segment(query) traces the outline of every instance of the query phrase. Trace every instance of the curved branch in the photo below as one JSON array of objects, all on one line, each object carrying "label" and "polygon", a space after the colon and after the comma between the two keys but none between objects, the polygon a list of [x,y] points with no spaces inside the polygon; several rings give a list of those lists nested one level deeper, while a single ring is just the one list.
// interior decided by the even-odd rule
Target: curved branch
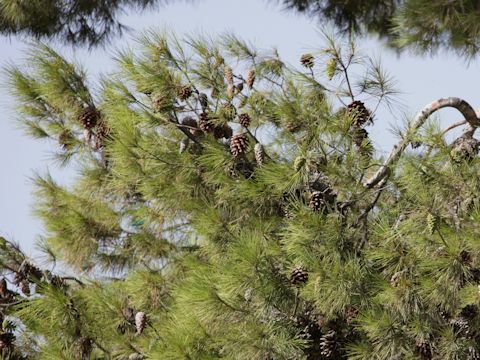
[{"label": "curved branch", "polygon": [[[409,131],[416,132],[434,112],[442,108],[448,107],[452,107],[458,110],[464,117],[468,123],[472,134],[475,129],[480,126],[480,121],[474,109],[465,101],[459,98],[453,97],[438,99],[425,107],[416,115],[410,127]],[[389,167],[398,160],[411,141],[408,137],[404,137],[399,143],[395,145],[392,151],[386,161],[374,175],[365,182],[364,186],[367,188],[371,188],[378,184],[383,179],[389,175]]]}]

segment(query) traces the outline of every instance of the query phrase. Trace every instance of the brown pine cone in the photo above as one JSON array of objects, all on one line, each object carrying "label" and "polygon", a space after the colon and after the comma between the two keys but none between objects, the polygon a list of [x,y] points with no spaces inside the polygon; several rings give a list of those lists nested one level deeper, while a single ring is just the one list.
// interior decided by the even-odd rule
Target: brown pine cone
[{"label": "brown pine cone", "polygon": [[232,137],[230,143],[230,149],[233,156],[236,157],[241,154],[245,153],[246,150],[248,146],[248,139],[246,135],[244,134],[239,134]]},{"label": "brown pine cone", "polygon": [[292,270],[292,271],[290,275],[290,281],[292,285],[296,286],[300,286],[306,283],[307,282],[309,277],[308,272],[301,267],[297,267]]},{"label": "brown pine cone", "polygon": [[243,113],[239,115],[239,122],[243,127],[247,128],[249,127],[251,123],[251,119],[250,115],[246,113]]},{"label": "brown pine cone", "polygon": [[135,324],[137,332],[138,335],[142,334],[145,328],[146,328],[147,318],[145,313],[140,311],[136,313],[135,318]]},{"label": "brown pine cone", "polygon": [[244,87],[244,83],[242,82],[241,82],[235,85],[235,94],[241,93],[243,91]]},{"label": "brown pine cone", "polygon": [[192,86],[186,85],[184,86],[182,86],[177,89],[177,96],[178,96],[180,100],[184,101],[186,100],[192,95],[193,91],[191,87]]},{"label": "brown pine cone", "polygon": [[110,135],[111,131],[106,122],[105,119],[102,119],[96,128],[95,145],[96,149],[99,149],[105,146],[105,139],[107,139]]},{"label": "brown pine cone", "polygon": [[90,105],[86,107],[79,113],[77,120],[81,123],[84,128],[84,129],[89,130],[95,127],[101,116],[100,112],[93,106]]},{"label": "brown pine cone", "polygon": [[8,287],[7,282],[5,278],[1,278],[0,281],[0,296],[4,298],[8,296]]},{"label": "brown pine cone", "polygon": [[355,319],[357,316],[359,312],[358,309],[353,306],[349,305],[350,306],[347,306],[345,313],[347,324],[352,324],[352,323]]},{"label": "brown pine cone", "polygon": [[192,135],[196,137],[196,136],[200,135],[201,131],[200,131],[198,122],[193,118],[189,116],[186,116],[180,123],[186,127],[184,129],[189,131]]},{"label": "brown pine cone", "polygon": [[24,295],[29,296],[30,294],[30,289],[29,282],[27,280],[23,280],[20,284],[20,289]]},{"label": "brown pine cone", "polygon": [[252,89],[255,81],[256,76],[255,69],[251,69],[248,73],[246,83],[249,89]]},{"label": "brown pine cone", "polygon": [[373,123],[370,111],[366,108],[363,102],[359,101],[354,101],[348,105],[347,108],[347,114],[352,117],[353,121],[353,125],[358,126],[356,127],[361,127],[368,123]]},{"label": "brown pine cone", "polygon": [[129,307],[126,307],[122,309],[122,314],[125,320],[130,323],[133,324],[135,321],[135,311],[133,308]]},{"label": "brown pine cone", "polygon": [[200,93],[198,96],[198,100],[203,110],[205,111],[205,110],[208,106],[208,96],[204,93]]},{"label": "brown pine cone", "polygon": [[219,139],[222,138],[228,139],[232,137],[233,133],[233,131],[231,127],[227,124],[225,124],[221,126],[216,128],[214,133],[215,137]]},{"label": "brown pine cone", "polygon": [[265,151],[263,145],[259,143],[257,143],[256,145],[255,143],[254,150],[255,159],[256,161],[258,166],[260,166],[264,165],[265,161]]},{"label": "brown pine cone", "polygon": [[330,331],[321,337],[320,341],[321,355],[326,358],[335,358],[335,355],[337,348],[336,332],[334,330],[330,330]]},{"label": "brown pine cone", "polygon": [[327,203],[324,192],[319,191],[315,191],[311,193],[309,201],[309,207],[314,210],[317,211],[321,211],[324,206],[328,204]]},{"label": "brown pine cone", "polygon": [[199,125],[200,129],[206,133],[213,133],[215,129],[215,126],[207,113],[204,112],[200,114],[199,119]]},{"label": "brown pine cone", "polygon": [[227,65],[225,65],[224,68],[224,74],[227,84],[234,86],[233,85],[233,72],[232,68]]}]

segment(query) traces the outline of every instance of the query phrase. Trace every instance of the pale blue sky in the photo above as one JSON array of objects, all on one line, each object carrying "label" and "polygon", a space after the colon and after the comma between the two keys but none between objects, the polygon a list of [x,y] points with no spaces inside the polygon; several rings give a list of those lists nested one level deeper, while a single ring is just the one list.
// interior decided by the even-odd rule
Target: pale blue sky
[{"label": "pale blue sky", "polygon": [[[92,51],[67,49],[56,46],[63,53],[85,64],[93,82],[98,74],[112,69],[114,49],[130,44],[135,33],[153,27],[174,29],[177,33],[203,32],[212,35],[230,30],[261,47],[277,47],[284,59],[291,63],[297,63],[301,54],[310,49],[322,46],[317,23],[305,17],[282,11],[280,7],[264,0],[200,0],[193,4],[182,2],[165,7],[153,12],[141,14],[125,14],[122,21],[133,29],[123,37],[116,40],[112,46]],[[42,232],[42,225],[31,214],[32,187],[28,179],[35,171],[43,173],[49,170],[64,182],[73,177],[74,172],[58,169],[49,158],[49,144],[29,139],[16,128],[12,100],[8,94],[8,89],[3,85],[0,89],[0,168],[2,172],[0,179],[0,234],[19,241],[28,254],[32,254],[34,238]],[[476,108],[480,107],[477,85],[480,79],[480,61],[474,61],[467,67],[464,60],[444,55],[423,58],[405,54],[400,57],[382,47],[377,41],[365,41],[362,46],[366,53],[380,56],[385,67],[398,81],[398,87],[403,93],[399,99],[404,105],[406,113],[411,116],[424,105],[439,97],[456,96],[464,98]],[[384,108],[377,116],[377,124],[372,132],[373,140],[385,151],[389,151],[393,141],[388,129],[399,120]],[[8,61],[20,63],[25,43],[18,39],[8,39],[0,37],[0,65]],[[441,118],[451,121],[457,121],[459,117],[454,111],[444,111]]]}]

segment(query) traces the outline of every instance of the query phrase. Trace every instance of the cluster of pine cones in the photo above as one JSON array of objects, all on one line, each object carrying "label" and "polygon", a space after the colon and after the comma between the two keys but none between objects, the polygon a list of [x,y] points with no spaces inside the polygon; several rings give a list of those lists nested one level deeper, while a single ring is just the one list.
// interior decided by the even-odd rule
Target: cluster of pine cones
[{"label": "cluster of pine cones", "polygon": [[131,329],[135,329],[136,335],[141,335],[144,331],[147,325],[147,317],[145,313],[141,311],[137,311],[131,307],[124,307],[122,310],[123,321],[117,326],[117,330],[122,334],[126,332]]},{"label": "cluster of pine cones", "polygon": [[373,123],[372,113],[366,108],[365,104],[361,101],[355,100],[347,106],[347,114],[352,120],[351,133],[353,141],[358,148],[362,149],[366,141],[368,141],[368,132],[363,128],[367,125]]},{"label": "cluster of pine cones", "polygon": [[[104,145],[105,139],[107,139],[110,133],[110,129],[107,124],[106,118],[102,114],[94,105],[87,105],[79,112],[77,119],[84,129],[86,141],[96,150],[101,149]],[[59,144],[66,150],[70,144],[71,139],[66,136],[70,133],[66,132],[61,134],[59,138]]]}]

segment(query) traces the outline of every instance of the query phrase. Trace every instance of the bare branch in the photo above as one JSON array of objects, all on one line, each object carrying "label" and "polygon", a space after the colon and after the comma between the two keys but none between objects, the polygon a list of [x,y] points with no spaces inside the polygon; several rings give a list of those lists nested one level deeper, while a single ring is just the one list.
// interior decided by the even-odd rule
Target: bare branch
[{"label": "bare branch", "polygon": [[465,120],[461,120],[463,121],[459,121],[449,126],[442,131],[441,135],[443,136],[448,132],[460,126],[467,124],[467,121]]},{"label": "bare branch", "polygon": [[[480,120],[475,111],[467,102],[459,98],[454,97],[438,99],[425,107],[416,116],[410,127],[409,132],[411,131],[416,132],[434,112],[442,108],[449,107],[453,107],[462,113],[469,125],[468,133],[472,134],[480,124]],[[374,175],[365,182],[364,186],[367,188],[371,188],[378,184],[383,179],[389,175],[389,167],[397,161],[411,141],[408,136],[404,136],[399,143],[395,145],[392,151],[386,161]]]}]

